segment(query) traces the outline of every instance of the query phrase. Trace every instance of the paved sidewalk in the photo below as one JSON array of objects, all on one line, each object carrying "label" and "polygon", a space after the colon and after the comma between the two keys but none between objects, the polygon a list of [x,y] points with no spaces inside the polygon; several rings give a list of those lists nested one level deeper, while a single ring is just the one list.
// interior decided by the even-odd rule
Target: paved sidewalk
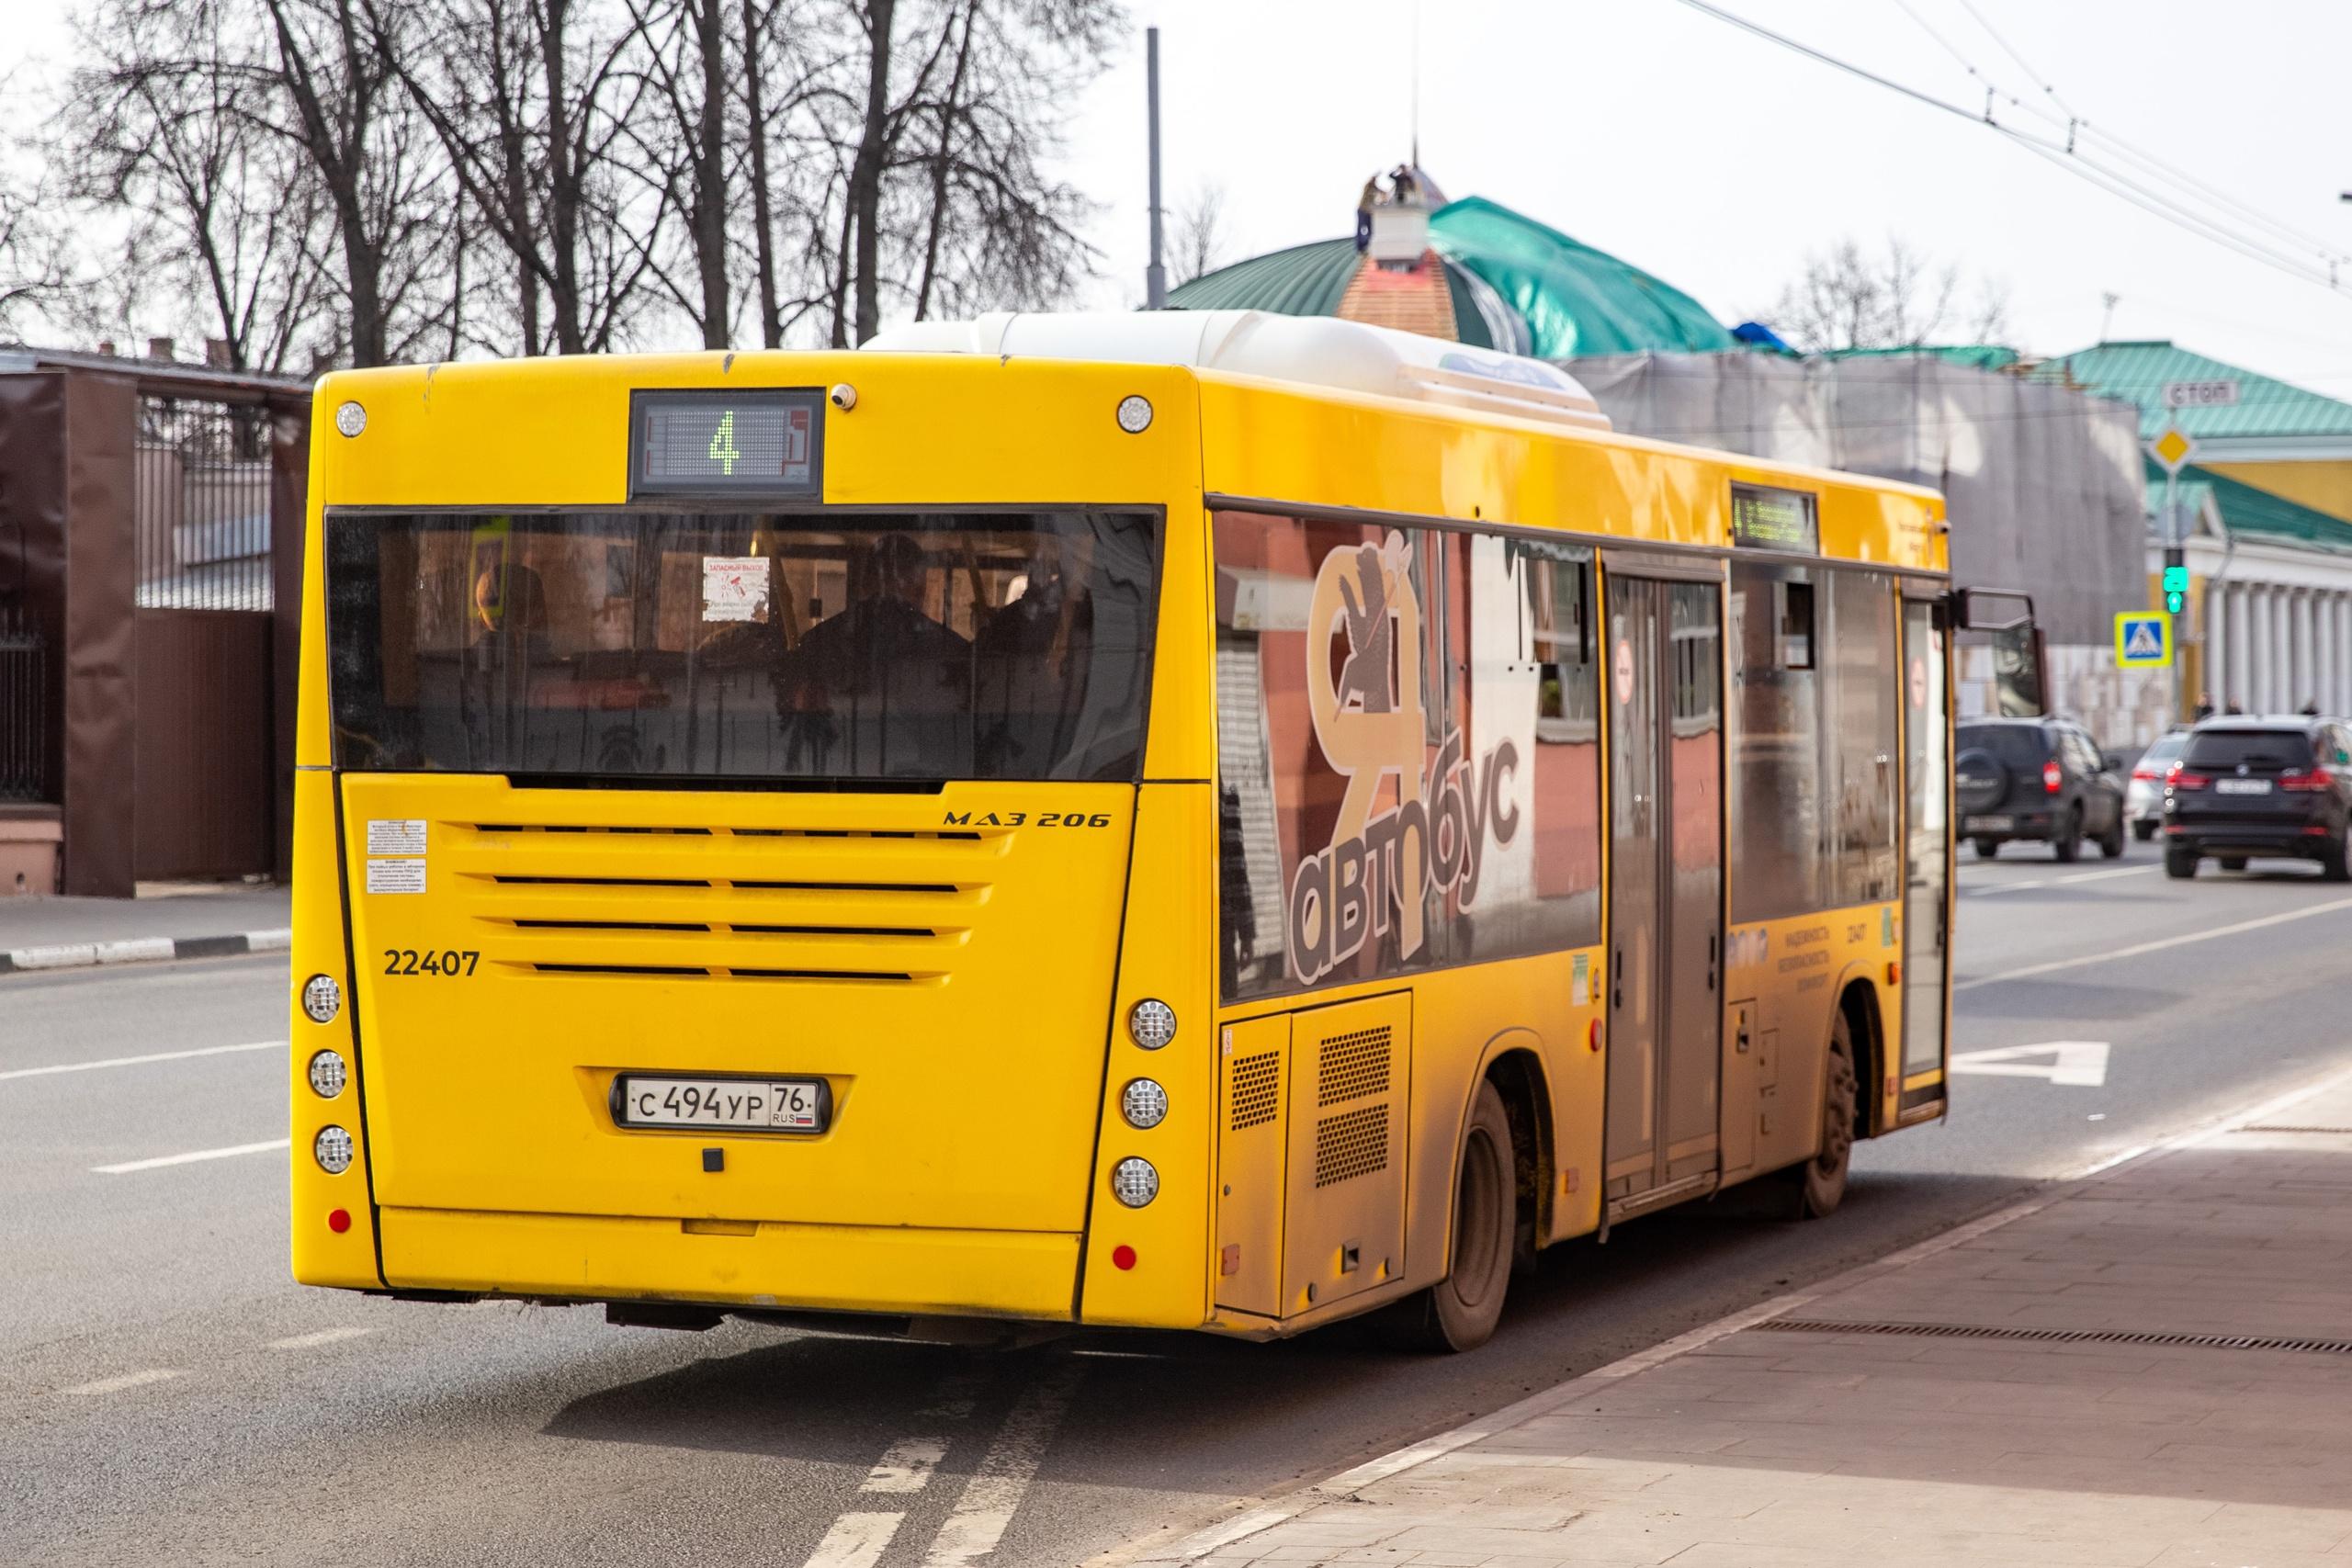
[{"label": "paved sidewalk", "polygon": [[284,948],[290,921],[288,890],[280,885],[143,885],[140,897],[126,899],[56,897],[0,898],[0,971],[72,967],[85,964],[202,956]]},{"label": "paved sidewalk", "polygon": [[1688,1568],[2067,1564],[2078,1568],[2352,1568],[2352,1082],[2345,1082],[2247,1127],[2127,1164],[1848,1276],[1595,1373],[1180,1544],[1145,1562],[1413,1564],[1419,1568],[1550,1568],[1668,1563]]}]

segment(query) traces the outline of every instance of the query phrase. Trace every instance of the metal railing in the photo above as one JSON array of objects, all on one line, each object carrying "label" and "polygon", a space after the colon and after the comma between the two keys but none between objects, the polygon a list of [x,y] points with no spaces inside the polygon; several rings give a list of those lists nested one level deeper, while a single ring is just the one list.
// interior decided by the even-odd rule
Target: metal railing
[{"label": "metal railing", "polygon": [[263,407],[147,395],[140,399],[133,490],[139,607],[268,612],[272,607],[270,415]]},{"label": "metal railing", "polygon": [[44,641],[20,611],[0,606],[0,802],[46,800],[47,718]]}]

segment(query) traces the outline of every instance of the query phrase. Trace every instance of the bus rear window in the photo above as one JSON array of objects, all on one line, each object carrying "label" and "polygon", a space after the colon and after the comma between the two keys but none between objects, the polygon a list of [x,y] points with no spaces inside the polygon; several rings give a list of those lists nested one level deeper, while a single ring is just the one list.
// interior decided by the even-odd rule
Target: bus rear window
[{"label": "bus rear window", "polygon": [[1126,780],[1140,773],[1159,557],[1158,514],[1132,511],[777,514],[636,511],[330,513],[325,524],[331,699],[338,765],[352,769],[726,780]]}]

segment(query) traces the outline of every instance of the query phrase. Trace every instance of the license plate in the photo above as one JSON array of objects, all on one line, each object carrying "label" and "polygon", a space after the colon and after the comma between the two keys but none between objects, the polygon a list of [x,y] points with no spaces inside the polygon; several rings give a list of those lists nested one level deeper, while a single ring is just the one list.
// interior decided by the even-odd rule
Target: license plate
[{"label": "license plate", "polygon": [[2270,781],[2263,779],[2223,778],[2216,781],[2214,789],[2220,794],[2245,795],[2258,795],[2271,793],[2272,785]]},{"label": "license plate", "polygon": [[1995,816],[1973,816],[1965,818],[1964,829],[1965,832],[2005,831],[2014,829],[2014,818],[2007,815]]},{"label": "license plate", "polygon": [[687,1128],[738,1132],[821,1133],[830,1122],[830,1085],[823,1079],[624,1075],[616,1078],[611,1101],[615,1122],[625,1127]]}]

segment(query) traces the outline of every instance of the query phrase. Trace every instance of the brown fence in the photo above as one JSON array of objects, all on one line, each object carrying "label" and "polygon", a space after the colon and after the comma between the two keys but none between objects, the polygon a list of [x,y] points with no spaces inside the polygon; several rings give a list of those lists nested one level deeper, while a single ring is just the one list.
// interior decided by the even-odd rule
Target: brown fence
[{"label": "brown fence", "polygon": [[[15,790],[53,806],[62,825],[64,891],[127,897],[139,880],[285,874],[289,847],[293,678],[308,434],[308,390],[301,384],[160,361],[0,349],[0,799]],[[11,695],[10,615],[33,644],[30,701]],[[18,738],[28,737],[29,766],[16,762]]]},{"label": "brown fence", "polygon": [[267,408],[149,394],[140,397],[133,469],[133,534],[137,571],[135,630],[140,721],[135,733],[135,877],[141,881],[267,874],[273,864],[273,754],[271,421]]}]

